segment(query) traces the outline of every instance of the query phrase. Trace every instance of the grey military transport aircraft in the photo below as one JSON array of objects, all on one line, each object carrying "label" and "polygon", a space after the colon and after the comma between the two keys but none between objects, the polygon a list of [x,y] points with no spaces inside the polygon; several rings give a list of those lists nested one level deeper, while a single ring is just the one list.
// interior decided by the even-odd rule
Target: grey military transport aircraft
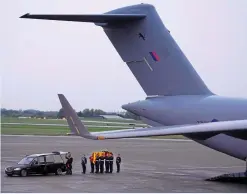
[{"label": "grey military transport aircraft", "polygon": [[58,95],[63,108],[70,128],[73,133],[88,139],[98,140],[155,136],[176,135],[183,135],[203,145],[236,158],[246,161],[246,173],[241,174],[247,178],[247,99],[222,97],[213,93],[204,83],[172,37],[169,30],[165,27],[158,14],[154,6],[149,4],[138,4],[117,9],[103,14],[81,15],[41,15],[25,14],[21,18],[69,21],[80,22],[91,22],[98,26],[102,27],[105,33],[122,59],[128,66],[135,77],[143,89],[147,96],[145,100],[143,100],[123,105],[122,108],[140,116],[144,122],[153,127],[144,128],[90,133],[80,120],[63,94]]}]

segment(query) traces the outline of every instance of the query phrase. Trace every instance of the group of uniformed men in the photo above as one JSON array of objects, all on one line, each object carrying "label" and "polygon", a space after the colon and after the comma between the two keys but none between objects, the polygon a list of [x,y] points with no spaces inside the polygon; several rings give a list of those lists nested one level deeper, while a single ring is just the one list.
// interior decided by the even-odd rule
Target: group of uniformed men
[{"label": "group of uniformed men", "polygon": [[[93,153],[89,158],[91,167],[91,172],[89,173],[104,173],[104,169],[105,171],[105,173],[112,173],[113,171],[113,165],[114,157],[112,152],[104,151],[105,152],[101,152],[101,154],[97,153]],[[82,173],[84,174],[86,173],[86,169],[87,159],[85,155],[83,155],[82,159],[81,157]],[[116,159],[117,173],[121,172],[120,171],[120,169],[121,159],[120,154],[119,153]]]}]

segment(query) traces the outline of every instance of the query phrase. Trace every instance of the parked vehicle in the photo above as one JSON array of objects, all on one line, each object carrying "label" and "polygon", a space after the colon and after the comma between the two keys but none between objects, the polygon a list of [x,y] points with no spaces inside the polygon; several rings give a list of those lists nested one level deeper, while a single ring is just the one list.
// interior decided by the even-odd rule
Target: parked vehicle
[{"label": "parked vehicle", "polygon": [[66,167],[63,155],[64,155],[68,152],[52,152],[50,153],[45,153],[28,155],[18,162],[16,165],[5,168],[5,173],[9,176],[18,175],[24,177],[33,174],[41,174],[46,175],[50,173],[55,173],[56,175],[60,175],[64,172],[66,171]]}]

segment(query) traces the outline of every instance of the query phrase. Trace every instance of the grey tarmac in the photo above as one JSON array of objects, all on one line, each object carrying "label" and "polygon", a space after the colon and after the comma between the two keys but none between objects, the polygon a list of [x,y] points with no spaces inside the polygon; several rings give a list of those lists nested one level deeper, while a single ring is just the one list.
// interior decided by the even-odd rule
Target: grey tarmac
[{"label": "grey tarmac", "polygon": [[[110,140],[100,141],[88,140],[78,137],[72,136],[66,137],[32,136],[1,136],[1,192],[58,192],[62,193],[75,192],[247,192],[247,186],[242,184],[210,182],[204,180],[204,179],[226,173],[243,171],[246,167],[244,162],[212,150],[192,141],[153,140],[133,139]],[[47,176],[13,177],[7,177],[4,172],[4,168],[19,161],[24,155],[29,154],[47,152],[51,151],[68,151],[72,152],[74,158],[73,171],[73,175],[64,175],[60,176],[52,175]],[[87,174],[81,174],[80,159],[83,153],[88,155],[93,151],[101,150],[106,149],[113,151],[114,154],[120,153],[123,161],[120,173],[116,173],[116,165],[113,174],[89,174],[90,166],[87,166]]]}]

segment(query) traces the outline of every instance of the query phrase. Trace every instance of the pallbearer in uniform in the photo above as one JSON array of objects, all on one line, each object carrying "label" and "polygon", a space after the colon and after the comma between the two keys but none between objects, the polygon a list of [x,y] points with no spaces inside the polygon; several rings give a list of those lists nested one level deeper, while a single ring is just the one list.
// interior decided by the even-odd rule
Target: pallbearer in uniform
[{"label": "pallbearer in uniform", "polygon": [[96,169],[96,173],[99,173],[99,165],[100,159],[99,158],[99,154],[97,152],[96,156],[95,165]]},{"label": "pallbearer in uniform", "polygon": [[114,157],[112,151],[109,155],[109,168],[111,174],[113,171],[113,163]]},{"label": "pallbearer in uniform", "polygon": [[93,156],[91,156],[89,157],[91,168],[91,172],[89,173],[94,173],[94,163]]},{"label": "pallbearer in uniform", "polygon": [[106,152],[105,159],[105,170],[106,168],[105,173],[109,173],[109,162],[110,164],[109,157],[109,152]]},{"label": "pallbearer in uniform", "polygon": [[104,173],[104,163],[105,157],[104,156],[104,152],[102,152],[100,158],[99,156],[100,162],[100,173]]}]

